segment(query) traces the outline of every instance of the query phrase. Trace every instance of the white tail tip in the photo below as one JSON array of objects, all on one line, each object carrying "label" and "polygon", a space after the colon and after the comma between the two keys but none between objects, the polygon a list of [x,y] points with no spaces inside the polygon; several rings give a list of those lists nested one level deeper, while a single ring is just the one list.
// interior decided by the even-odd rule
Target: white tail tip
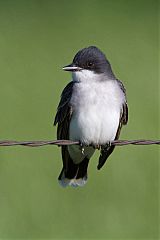
[{"label": "white tail tip", "polygon": [[58,180],[60,185],[63,187],[71,186],[72,187],[80,187],[78,186],[82,187],[86,184],[87,180],[87,179],[85,176],[84,178],[74,179],[76,178],[73,179],[63,178],[60,180]]}]

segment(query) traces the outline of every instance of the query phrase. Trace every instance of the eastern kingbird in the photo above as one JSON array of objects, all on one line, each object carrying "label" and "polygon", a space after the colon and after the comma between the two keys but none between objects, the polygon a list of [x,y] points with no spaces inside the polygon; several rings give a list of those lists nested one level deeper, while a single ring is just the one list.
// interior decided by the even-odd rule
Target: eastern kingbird
[{"label": "eastern kingbird", "polygon": [[96,46],[91,46],[78,51],[71,64],[63,67],[63,70],[72,72],[72,81],[67,84],[62,93],[55,118],[54,125],[58,124],[57,133],[57,140],[66,139],[80,142],[80,145],[61,146],[61,150],[63,162],[63,167],[58,179],[61,185],[65,187],[69,185],[74,187],[79,186],[83,186],[87,180],[87,169],[89,161],[96,149],[100,149],[99,162],[97,168],[99,169],[102,167],[109,156],[114,150],[115,146],[110,144],[110,142],[119,138],[121,126],[127,124],[128,118],[128,111],[125,88],[120,80],[117,80],[113,72],[110,64],[103,53]]}]

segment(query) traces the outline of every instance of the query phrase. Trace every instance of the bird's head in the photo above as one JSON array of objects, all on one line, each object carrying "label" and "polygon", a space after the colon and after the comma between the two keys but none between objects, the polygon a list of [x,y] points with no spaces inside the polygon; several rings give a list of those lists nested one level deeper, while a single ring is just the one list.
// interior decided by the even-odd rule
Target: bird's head
[{"label": "bird's head", "polygon": [[105,55],[103,54],[101,50],[94,46],[91,46],[83,49],[79,51],[78,52],[75,56],[72,63],[62,68],[64,69],[62,70],[74,72],[73,73],[73,78],[79,77],[79,76],[83,77],[84,76],[89,78],[93,77],[92,78],[100,74],[103,74],[111,78],[115,77],[112,71],[111,66]]}]

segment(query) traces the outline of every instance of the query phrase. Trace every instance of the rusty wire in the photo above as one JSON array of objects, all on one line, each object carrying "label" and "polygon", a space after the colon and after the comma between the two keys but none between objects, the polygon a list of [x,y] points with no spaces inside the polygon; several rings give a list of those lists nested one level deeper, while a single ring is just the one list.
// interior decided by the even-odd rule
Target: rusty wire
[{"label": "rusty wire", "polygon": [[[3,140],[5,141],[0,141],[0,146],[16,146],[18,145],[30,147],[38,147],[48,145],[56,145],[60,146],[65,145],[79,145],[80,143],[79,141],[63,140],[52,140],[48,141],[44,140],[40,141],[21,141]],[[140,140],[115,140],[110,142],[111,145],[119,146],[130,145],[160,145],[160,140],[144,140],[138,139]]]}]

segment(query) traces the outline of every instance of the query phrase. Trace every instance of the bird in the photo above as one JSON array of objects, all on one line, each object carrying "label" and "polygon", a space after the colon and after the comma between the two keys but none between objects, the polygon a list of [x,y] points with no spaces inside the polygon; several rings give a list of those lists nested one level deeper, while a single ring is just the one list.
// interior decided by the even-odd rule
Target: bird
[{"label": "bird", "polygon": [[79,145],[69,145],[61,146],[61,153],[63,162],[63,166],[58,179],[59,182],[62,187],[72,186],[73,187],[83,186],[86,184],[88,176],[87,170],[89,161],[96,149],[100,150],[100,154],[98,162],[97,169],[100,170],[105,163],[107,159],[113,151],[115,147],[111,142],[118,139],[121,131],[122,125],[126,125],[128,121],[128,108],[126,94],[126,90],[122,82],[115,77],[110,63],[103,52],[95,46],[89,46],[78,51],[74,57],[72,63],[62,68],[64,71],[68,71],[72,73],[72,79],[66,86],[62,92],[55,117],[54,121],[54,125],[58,125],[57,130],[57,139],[60,140],[64,139],[65,140],[79,141]]}]

